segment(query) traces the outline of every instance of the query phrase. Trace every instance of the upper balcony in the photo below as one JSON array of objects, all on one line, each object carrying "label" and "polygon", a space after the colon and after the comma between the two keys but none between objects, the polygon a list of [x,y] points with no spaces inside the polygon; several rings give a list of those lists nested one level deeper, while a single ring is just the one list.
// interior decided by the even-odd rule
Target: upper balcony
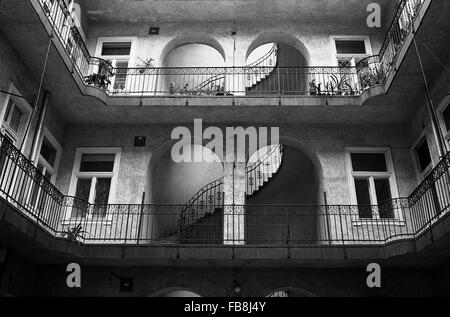
[{"label": "upper balcony", "polygon": [[[413,30],[417,30],[431,2],[430,0],[404,0],[400,2],[379,53],[362,60],[348,58],[348,64],[338,66],[314,65],[315,61],[301,42],[291,44],[303,51],[307,66],[293,67],[285,67],[276,61],[276,55],[268,54],[257,61],[247,65],[216,67],[154,67],[148,63],[144,63],[138,67],[124,67],[90,55],[85,38],[64,1],[32,0],[30,2],[49,35],[53,38],[53,42],[66,67],[70,70],[77,86],[83,95],[94,96],[107,105],[166,105],[165,97],[180,97],[171,99],[170,103],[174,105],[202,105],[197,99],[203,97],[214,97],[214,102],[220,105],[237,105],[241,104],[262,105],[324,105],[360,105],[373,96],[385,94],[389,89],[411,42]],[[48,84],[57,95],[59,89],[62,95],[70,95],[58,88],[57,84]],[[265,98],[264,102],[252,102],[252,98]],[[57,71],[58,78],[63,78],[61,71]]]},{"label": "upper balcony", "polygon": [[400,2],[379,54],[359,61],[350,58],[345,66],[324,66],[282,67],[277,60],[277,51],[271,51],[253,63],[240,67],[175,67],[153,67],[148,61],[136,68],[113,67],[110,62],[90,55],[85,43],[64,1],[39,0],[32,2],[42,21],[47,27],[49,34],[55,34],[71,63],[67,66],[74,71],[81,90],[86,94],[98,97],[107,104],[114,104],[113,98],[132,97],[136,98],[169,96],[188,97],[210,96],[233,97],[245,96],[258,97],[297,96],[351,96],[361,96],[362,103],[371,96],[383,94],[389,89],[394,73],[401,61],[401,54],[405,47],[409,47],[410,36],[413,30],[417,29],[430,2],[423,0],[406,0]]}]

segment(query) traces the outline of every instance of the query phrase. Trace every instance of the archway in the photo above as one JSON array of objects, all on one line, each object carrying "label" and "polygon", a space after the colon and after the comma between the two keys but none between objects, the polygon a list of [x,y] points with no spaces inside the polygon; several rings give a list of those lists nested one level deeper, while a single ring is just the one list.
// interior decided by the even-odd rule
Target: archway
[{"label": "archway", "polygon": [[246,65],[251,68],[248,72],[246,80],[246,92],[248,96],[253,93],[278,94],[306,94],[308,91],[308,73],[305,68],[309,63],[309,53],[304,44],[296,38],[291,35],[280,33],[266,33],[258,36],[251,44],[247,50],[246,55]]},{"label": "archway", "polygon": [[299,288],[290,287],[286,287],[284,288],[280,288],[273,291],[265,297],[286,297],[284,298],[291,297],[316,297],[318,296],[310,292]]},{"label": "archway", "polygon": [[223,68],[226,64],[225,51],[218,41],[209,35],[203,34],[199,35],[191,35],[182,37],[178,37],[170,41],[163,50],[160,59],[161,63],[164,68],[161,72],[160,85],[159,89],[163,92],[168,92],[173,95],[184,94],[192,94],[196,95],[213,94],[224,91],[225,80]]},{"label": "archway", "polygon": [[158,291],[151,295],[150,297],[159,297],[188,298],[193,298],[202,297],[201,295],[194,291],[189,289],[184,288],[172,287],[173,288],[169,288],[162,290]]},{"label": "archway", "polygon": [[[147,191],[151,193],[150,198],[147,202],[152,204],[148,206],[149,210],[143,210],[140,222],[140,240],[150,242],[154,241],[165,242],[177,241],[179,232],[180,216],[186,203],[201,189],[207,184],[223,177],[223,165],[221,159],[217,155],[207,148],[201,145],[195,144],[193,145],[187,144],[184,149],[188,155],[192,160],[177,162],[172,158],[172,146],[176,141],[164,143],[154,154],[150,162]],[[202,160],[196,161],[199,156]]]},{"label": "archway", "polygon": [[[319,205],[323,204],[322,170],[318,157],[309,151],[295,139],[282,137],[279,142],[283,146],[282,161],[278,169],[267,176],[267,180],[252,195],[247,195],[246,204],[246,240],[248,244],[315,244],[322,241],[327,229],[325,225],[326,215]],[[252,154],[249,161],[252,161]]]}]

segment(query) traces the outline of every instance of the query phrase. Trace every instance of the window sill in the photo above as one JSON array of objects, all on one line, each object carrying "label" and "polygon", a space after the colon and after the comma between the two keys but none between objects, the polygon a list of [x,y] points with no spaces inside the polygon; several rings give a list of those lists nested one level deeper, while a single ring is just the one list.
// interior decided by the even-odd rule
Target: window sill
[{"label": "window sill", "polygon": [[101,220],[87,219],[75,220],[72,219],[68,220],[62,220],[61,223],[64,226],[76,226],[80,224],[83,225],[99,225],[112,226],[113,221],[110,219]]},{"label": "window sill", "polygon": [[406,224],[404,220],[392,219],[386,219],[376,218],[374,219],[361,219],[353,220],[352,223],[355,226],[374,225],[388,225],[401,226],[405,226]]}]

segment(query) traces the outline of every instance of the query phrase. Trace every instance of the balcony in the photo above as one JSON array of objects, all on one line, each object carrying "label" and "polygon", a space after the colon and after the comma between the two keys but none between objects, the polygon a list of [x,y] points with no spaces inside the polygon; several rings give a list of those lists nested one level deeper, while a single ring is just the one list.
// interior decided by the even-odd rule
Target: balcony
[{"label": "balcony", "polygon": [[285,67],[253,65],[241,67],[195,68],[167,68],[161,67],[113,68],[109,62],[90,56],[85,44],[75,25],[64,1],[37,0],[32,2],[42,21],[51,35],[55,35],[69,62],[68,68],[73,70],[77,83],[85,94],[97,97],[107,104],[115,103],[111,99],[133,97],[137,98],[164,97],[263,97],[298,96],[321,97],[359,97],[362,102],[373,96],[386,93],[396,73],[404,55],[411,41],[412,31],[416,29],[430,3],[430,0],[401,0],[383,45],[380,53],[347,67]]},{"label": "balcony", "polygon": [[[334,252],[358,249],[362,252],[382,252],[376,256],[389,256],[420,251],[449,232],[448,214],[450,210],[450,152],[446,155],[430,174],[409,197],[387,201],[378,206],[326,205],[317,206],[295,205],[263,205],[227,206],[214,202],[188,209],[183,206],[153,205],[93,205],[73,197],[65,196],[46,179],[5,137],[1,135],[0,162],[0,188],[2,219],[22,232],[31,236],[42,245],[59,252],[89,253],[92,248],[112,248],[124,253],[126,249],[145,253],[145,247],[156,251],[151,256],[169,257],[194,256],[195,250],[206,249],[213,253],[217,251],[220,255],[207,255],[207,257],[228,257],[231,253],[240,252],[243,258],[274,257],[270,250],[278,250],[281,258],[285,256],[304,259],[306,250],[316,250],[321,257],[324,249]],[[2,241],[15,241],[4,236],[9,231],[2,229]],[[103,254],[115,256],[115,252]]]}]

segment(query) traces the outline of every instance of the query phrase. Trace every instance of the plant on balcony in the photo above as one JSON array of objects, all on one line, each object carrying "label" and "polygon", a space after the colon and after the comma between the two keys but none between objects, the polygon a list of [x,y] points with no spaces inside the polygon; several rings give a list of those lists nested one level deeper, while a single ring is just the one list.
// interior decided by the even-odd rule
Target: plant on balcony
[{"label": "plant on balcony", "polygon": [[101,89],[106,90],[111,83],[110,78],[111,75],[110,72],[111,65],[109,61],[106,61],[100,60],[98,66],[98,72],[84,77],[84,80],[87,85],[92,85]]},{"label": "plant on balcony", "polygon": [[362,87],[366,89],[371,87],[372,86],[384,83],[384,82],[386,78],[386,73],[381,65],[377,65],[373,67],[371,67],[365,71],[360,75],[360,79]]},{"label": "plant on balcony", "polygon": [[82,230],[82,226],[81,223],[76,226],[72,228],[67,229],[62,235],[63,237],[67,237],[68,240],[73,241],[77,241],[78,238],[83,236],[81,235],[88,232]]},{"label": "plant on balcony", "polygon": [[138,66],[138,70],[140,74],[148,73],[149,69],[153,68],[154,66],[153,62],[156,61],[152,58],[148,58],[144,60],[140,58],[137,58],[142,62],[136,66]]},{"label": "plant on balcony", "polygon": [[309,91],[311,96],[320,95],[322,95],[321,88],[321,84],[320,82],[317,86],[315,79],[313,79],[309,84]]}]

